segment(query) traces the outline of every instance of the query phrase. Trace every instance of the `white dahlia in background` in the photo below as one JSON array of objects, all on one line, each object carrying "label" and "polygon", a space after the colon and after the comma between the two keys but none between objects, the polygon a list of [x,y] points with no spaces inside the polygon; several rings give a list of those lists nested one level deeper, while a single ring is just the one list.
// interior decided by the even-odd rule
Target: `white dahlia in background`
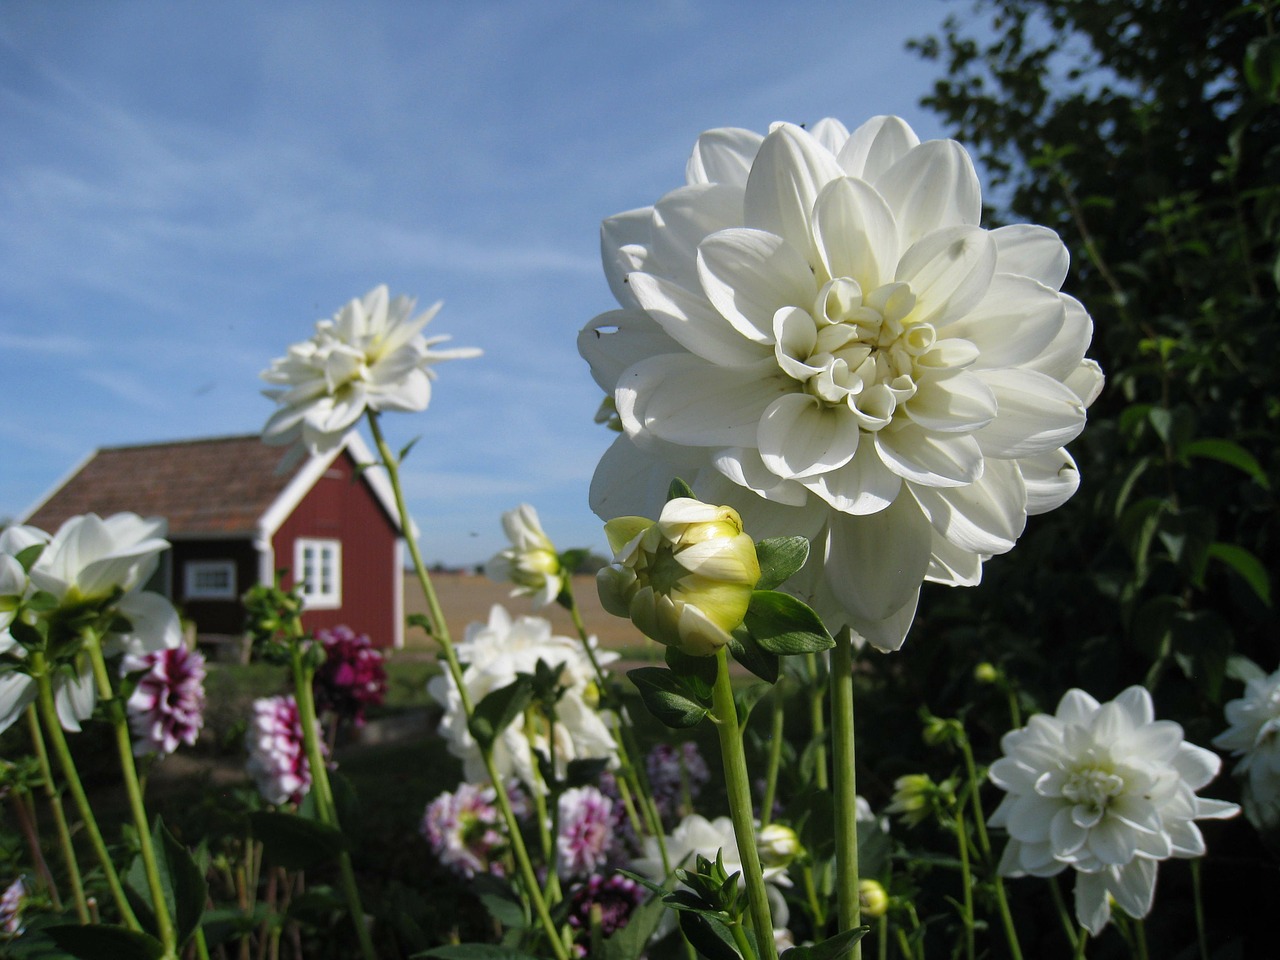
[{"label": "white dahlia in background", "polygon": [[1228,728],[1211,742],[1220,749],[1230,751],[1233,756],[1240,758],[1233,771],[1235,775],[1247,778],[1246,812],[1251,820],[1271,823],[1280,818],[1280,670],[1268,676],[1260,676],[1247,681],[1243,697],[1229,701],[1224,708]]},{"label": "white dahlia in background", "polygon": [[[560,678],[564,691],[557,704],[553,733],[545,717],[517,717],[494,741],[493,754],[498,773],[504,778],[516,778],[531,790],[547,791],[537,772],[535,751],[554,757],[559,774],[565,774],[569,760],[615,758],[617,749],[606,716],[597,709],[598,694],[594,669],[579,640],[552,634],[551,623],[544,618],[525,616],[514,618],[500,605],[492,606],[488,623],[469,623],[463,640],[455,646],[458,658],[465,666],[463,680],[474,705],[489,693],[514,683],[518,674],[534,675],[539,659],[551,667],[564,666]],[[447,672],[430,680],[427,691],[444,709],[438,732],[447,741],[450,752],[463,761],[465,780],[475,783],[489,782],[479,748],[469,732],[460,694],[452,678]],[[618,658],[616,652],[596,651],[596,659],[602,666]]]},{"label": "white dahlia in background", "polygon": [[286,356],[273,361],[271,367],[261,374],[262,379],[277,386],[263,392],[280,406],[263,427],[263,440],[271,445],[303,444],[312,454],[332,449],[367,410],[422,411],[428,406],[435,372],[429,368],[438,361],[478,356],[480,351],[471,347],[439,351],[432,348],[449,337],[425,338],[420,332],[439,310],[440,302],[416,318],[411,317],[416,301],[402,295],[390,301],[387,286],[378,286],[360,299],[353,299],[330,320],[317,321],[312,338],[290,346]]},{"label": "white dahlia in background", "polygon": [[604,270],[622,309],[599,315],[580,333],[579,348],[599,385],[613,398],[623,431],[600,462],[592,484],[591,506],[603,518],[656,515],[673,475],[687,480],[702,500],[733,505],[755,537],[804,533],[816,547],[797,590],[836,626],[844,622],[881,649],[897,649],[910,626],[923,579],[956,586],[977,584],[985,559],[1011,549],[1029,516],[1061,505],[1079,485],[1074,462],[1063,448],[1085,425],[1085,409],[1102,388],[1101,371],[1084,357],[1093,331],[1083,306],[1059,290],[1068,269],[1068,251],[1053,231],[1028,224],[983,230],[979,181],[966,151],[954,141],[920,141],[904,120],[878,116],[850,134],[837,120],[823,120],[810,129],[778,123],[766,137],[739,129],[715,129],[700,136],[686,169],[686,184],[649,207],[616,215],[602,224]]},{"label": "white dahlia in background", "polygon": [[121,674],[142,673],[126,704],[128,718],[134,738],[134,755],[156,754],[163,756],[173,753],[181,742],[194,747],[204,722],[206,668],[203,654],[181,646],[137,655],[126,655],[121,666]]},{"label": "white dahlia in background", "polygon": [[521,504],[516,508],[503,514],[502,519],[504,530],[512,545],[498,553],[487,562],[485,572],[489,578],[499,582],[511,582],[515,587],[510,596],[530,596],[536,608],[548,605],[557,599],[570,572],[562,570],[559,557],[553,544],[542,529],[536,510],[530,504]]},{"label": "white dahlia in background", "polygon": [[1180,724],[1155,720],[1150,693],[1135,685],[1104,705],[1080,689],[1069,690],[1053,715],[1035,714],[1025,727],[1006,734],[1001,742],[1005,755],[990,766],[989,779],[1007,793],[988,823],[1005,828],[1010,836],[998,869],[1002,875],[1049,877],[1071,866],[1076,870],[1075,908],[1078,921],[1096,936],[1110,919],[1110,899],[1131,918],[1145,917],[1153,903],[1158,861],[1172,857],[1192,858],[1204,855],[1206,847],[1195,820],[1230,818],[1240,810],[1235,804],[1195,796],[1217,774],[1221,761],[1214,753],[1184,741]]}]

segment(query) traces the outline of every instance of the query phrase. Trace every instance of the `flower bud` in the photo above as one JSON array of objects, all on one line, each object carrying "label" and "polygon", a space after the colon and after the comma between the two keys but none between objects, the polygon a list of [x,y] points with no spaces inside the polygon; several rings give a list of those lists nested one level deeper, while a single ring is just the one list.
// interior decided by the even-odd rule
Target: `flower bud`
[{"label": "flower bud", "polygon": [[760,830],[757,837],[757,848],[762,867],[787,867],[802,850],[798,836],[792,828],[778,823],[772,823]]},{"label": "flower bud", "polygon": [[974,670],[974,680],[979,683],[984,684],[995,684],[1000,678],[1000,671],[994,664],[984,661],[976,666]]},{"label": "flower bud", "polygon": [[886,913],[889,903],[889,897],[883,885],[874,879],[862,879],[859,883],[859,898],[862,918],[867,919],[873,919],[881,917]]},{"label": "flower bud", "polygon": [[496,554],[486,565],[486,575],[494,580],[511,582],[516,588],[512,595],[532,596],[537,607],[553,602],[560,593],[564,573],[555,547],[542,529],[536,511],[529,504],[522,504],[515,509],[503,514],[502,523],[512,546]]},{"label": "flower bud", "polygon": [[885,809],[888,813],[901,815],[908,826],[913,826],[929,818],[934,808],[938,787],[927,774],[909,774],[896,779],[890,805]]},{"label": "flower bud", "polygon": [[602,604],[609,613],[631,619],[646,636],[691,655],[708,656],[730,642],[730,632],[742,623],[760,572],[754,542],[744,533],[740,516],[728,506],[713,506],[688,498],[678,498],[667,502],[657,523],[640,517],[622,517],[608,522],[604,528],[614,555],[614,563],[598,572],[598,588]]}]

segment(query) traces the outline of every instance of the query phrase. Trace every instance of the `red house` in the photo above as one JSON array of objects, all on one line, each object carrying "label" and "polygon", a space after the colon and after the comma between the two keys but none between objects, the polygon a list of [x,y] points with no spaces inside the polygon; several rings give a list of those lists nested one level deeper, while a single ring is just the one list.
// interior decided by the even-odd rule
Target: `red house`
[{"label": "red house", "polygon": [[359,469],[375,461],[366,445],[354,431],[331,453],[304,459],[281,472],[282,451],[253,435],[104,448],[94,451],[21,521],[52,533],[71,516],[92,512],[102,516],[125,511],[166,518],[171,547],[150,587],[168,596],[204,639],[215,640],[241,636],[246,615],[239,598],[251,585],[271,582],[277,569],[285,572],[284,584],[303,583],[304,623],[310,631],[345,623],[380,647],[403,646],[404,620],[401,531],[390,485],[382,471]]}]

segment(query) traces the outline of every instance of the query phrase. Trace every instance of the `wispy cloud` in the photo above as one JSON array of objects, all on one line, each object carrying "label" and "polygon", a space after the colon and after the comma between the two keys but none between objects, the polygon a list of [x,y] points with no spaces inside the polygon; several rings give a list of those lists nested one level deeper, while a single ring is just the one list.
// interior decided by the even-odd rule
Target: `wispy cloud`
[{"label": "wispy cloud", "polygon": [[4,333],[0,332],[0,351],[7,351],[63,357],[80,356],[90,352],[92,348],[91,343],[83,338],[66,335],[25,335]]}]

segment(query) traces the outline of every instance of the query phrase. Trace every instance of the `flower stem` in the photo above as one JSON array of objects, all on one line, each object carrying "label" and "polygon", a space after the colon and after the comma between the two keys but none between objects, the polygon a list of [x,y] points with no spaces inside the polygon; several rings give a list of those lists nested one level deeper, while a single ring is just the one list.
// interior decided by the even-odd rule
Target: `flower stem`
[{"label": "flower stem", "polygon": [[826,791],[828,787],[826,732],[824,704],[824,689],[820,682],[820,673],[816,655],[811,653],[805,656],[810,680],[809,695],[811,735],[815,745],[814,756],[815,784],[819,790]]},{"label": "flower stem", "polygon": [[[861,925],[859,893],[858,846],[856,819],[856,793],[852,656],[852,632],[846,627],[837,632],[831,656],[830,677],[835,795],[835,829],[837,864],[837,899],[839,932],[853,930]],[[853,960],[861,960],[861,943],[855,945],[850,955]]]},{"label": "flower stem", "polygon": [[1016,929],[1003,882],[992,861],[992,848],[987,830],[980,794],[980,784],[971,745],[966,733],[962,729],[959,744],[965,763],[979,844],[984,862],[993,868],[993,885],[1004,930],[1013,960],[1021,960],[1022,954]]},{"label": "flower stem", "polygon": [[[321,751],[313,688],[314,668],[304,663],[301,637],[294,637],[290,642],[292,676],[294,680],[295,698],[318,813],[322,822],[335,829],[342,830],[324,757]],[[349,853],[345,848],[338,853],[340,881],[364,960],[377,960]]]},{"label": "flower stem", "polygon": [[61,727],[54,698],[51,678],[42,652],[33,651],[30,658],[33,675],[37,683],[37,702],[41,720],[53,752],[56,757],[91,844],[102,868],[110,892],[125,925],[135,931],[141,931],[141,926],[126,897],[117,872],[108,852]]},{"label": "flower stem", "polygon": [[78,920],[83,925],[89,923],[89,914],[81,876],[61,799],[54,783],[50,764],[35,706],[31,704],[25,709],[28,729],[39,768],[44,791],[54,818],[60,848],[67,871]]},{"label": "flower stem", "polygon": [[717,671],[713,691],[713,713],[719,737],[731,818],[741,862],[743,879],[747,892],[750,917],[763,960],[776,960],[772,918],[755,839],[755,827],[749,780],[729,671],[726,647],[717,649]]},{"label": "flower stem", "polygon": [[1056,876],[1048,878],[1051,895],[1074,956],[1078,950],[1082,950],[1082,945],[1076,930],[1075,924],[1068,910]]},{"label": "flower stem", "polygon": [[84,648],[88,652],[98,690],[99,699],[103,701],[114,733],[119,760],[131,812],[133,818],[156,923],[156,932],[167,957],[175,957],[177,952],[176,934],[161,878],[150,825],[142,795],[133,754],[133,746],[124,706],[115,696],[98,637],[91,631],[85,631]]},{"label": "flower stem", "polygon": [[[396,505],[402,533],[408,546],[416,575],[427,603],[433,636],[439,645],[450,675],[458,692],[465,715],[469,721],[474,712],[474,706],[464,680],[463,672],[451,639],[448,626],[413,532],[414,526],[408,511],[400,479],[398,462],[386,444],[376,412],[367,409],[367,419],[382,466],[386,469]],[[482,748],[480,752],[506,826],[508,837],[524,887],[553,952],[557,960],[569,960],[569,955],[543,896],[516,818],[490,749]]]},{"label": "flower stem", "polygon": [[963,806],[957,806],[954,821],[961,865],[961,871],[963,906],[962,921],[964,926],[966,955],[969,960],[974,960],[975,952],[975,937],[972,880],[969,852],[969,844],[963,812]]},{"label": "flower stem", "polygon": [[770,824],[775,800],[778,776],[780,767],[785,715],[784,709],[785,701],[783,695],[786,682],[785,676],[779,676],[772,691],[771,735],[767,762],[765,788],[762,799],[760,820],[762,828]]}]

